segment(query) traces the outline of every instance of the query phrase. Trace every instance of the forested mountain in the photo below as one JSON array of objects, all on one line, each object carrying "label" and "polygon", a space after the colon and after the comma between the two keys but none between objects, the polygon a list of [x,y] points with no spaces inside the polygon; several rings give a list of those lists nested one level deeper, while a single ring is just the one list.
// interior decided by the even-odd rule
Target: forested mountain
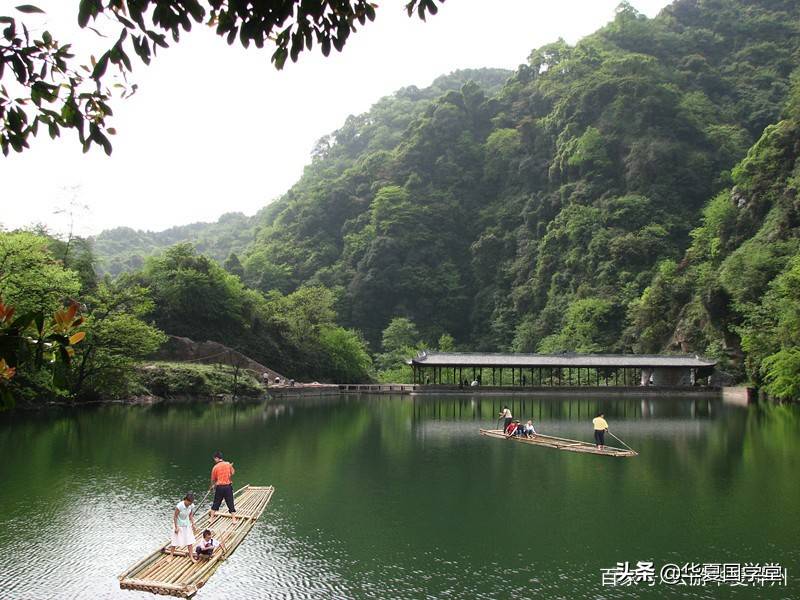
[{"label": "forested mountain", "polygon": [[[241,213],[227,213],[212,223],[198,222],[157,232],[135,230],[126,226],[104,231],[91,240],[98,260],[98,271],[115,276],[122,272],[130,272],[141,268],[146,258],[178,243],[191,242],[199,252],[223,264],[233,253],[238,256],[253,243],[258,224],[271,221],[272,207],[268,206],[255,216],[249,217]],[[353,161],[360,151],[394,146],[408,124],[446,91],[458,90],[468,81],[476,81],[487,94],[496,93],[512,73],[506,69],[466,69],[439,77],[428,87],[421,90],[413,86],[402,89],[390,96],[380,99],[367,114],[350,117],[341,129],[320,139],[313,151],[314,157],[330,152],[334,145],[337,153],[347,148],[339,169]],[[250,259],[252,273],[258,271],[258,279],[253,282],[257,287],[267,268],[255,256]],[[279,287],[265,282],[262,288],[267,290]],[[362,137],[364,128],[370,129],[369,137]]]},{"label": "forested mountain", "polygon": [[624,3],[612,23],[573,46],[560,41],[535,50],[497,94],[488,94],[472,83],[443,94],[405,125],[401,134],[387,135],[390,115],[375,110],[352,120],[336,134],[332,147],[321,150],[296,186],[282,199],[265,210],[257,238],[244,261],[247,280],[288,290],[308,281],[342,289],[339,312],[346,324],[362,330],[374,346],[393,315],[410,317],[430,342],[448,331],[461,346],[476,349],[631,351],[640,345],[629,312],[653,278],[661,261],[681,258],[706,201],[731,184],[730,170],[769,124],[778,121],[789,90],[789,75],[798,58],[798,4],[786,1],[684,0],[667,7],[658,17],[649,20]]},{"label": "forested mountain", "polygon": [[735,374],[759,383],[775,397],[796,398],[800,395],[800,196],[800,85],[795,85],[783,120],[766,128],[762,136],[732,172],[733,187],[723,190],[705,207],[701,225],[691,233],[692,243],[680,262],[663,261],[652,284],[631,310],[634,329],[641,334],[640,343],[644,351],[666,347],[685,350],[699,349],[727,359]]},{"label": "forested mountain", "polygon": [[142,267],[145,258],[178,243],[191,242],[199,252],[221,263],[229,257],[231,253],[241,253],[255,238],[255,220],[240,213],[228,213],[223,215],[215,223],[195,223],[188,225],[175,227],[159,232],[142,231],[126,227],[120,227],[102,232],[92,240],[94,249],[98,259],[97,269],[101,273],[108,273],[115,276],[122,272],[133,271]]},{"label": "forested mountain", "polygon": [[535,351],[696,351],[727,359],[734,374],[744,375],[742,358],[747,356],[747,375],[759,380],[761,362],[795,343],[779,340],[782,323],[770,307],[792,293],[797,221],[794,213],[796,116],[789,108],[794,66],[800,63],[800,3],[787,0],[679,0],[650,20],[624,2],[610,24],[572,46],[560,40],[535,50],[514,73],[481,70],[444,77],[425,90],[406,88],[383,100],[319,142],[301,179],[284,197],[264,208],[252,222],[253,239],[228,266],[250,288],[288,293],[310,284],[334,290],[339,323],[363,332],[375,352],[381,348],[382,334],[395,317],[404,317],[423,343],[432,347],[446,333],[459,349]]}]

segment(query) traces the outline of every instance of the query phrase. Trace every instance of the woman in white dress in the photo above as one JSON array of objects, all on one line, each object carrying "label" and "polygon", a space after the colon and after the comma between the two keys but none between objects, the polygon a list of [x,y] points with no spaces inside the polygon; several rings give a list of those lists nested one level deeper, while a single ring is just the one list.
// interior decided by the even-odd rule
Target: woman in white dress
[{"label": "woman in white dress", "polygon": [[174,557],[174,551],[176,547],[186,547],[188,555],[194,563],[198,561],[193,554],[193,546],[196,540],[194,533],[196,527],[194,519],[194,496],[190,491],[176,506],[173,515],[173,529],[171,540],[170,552]]}]

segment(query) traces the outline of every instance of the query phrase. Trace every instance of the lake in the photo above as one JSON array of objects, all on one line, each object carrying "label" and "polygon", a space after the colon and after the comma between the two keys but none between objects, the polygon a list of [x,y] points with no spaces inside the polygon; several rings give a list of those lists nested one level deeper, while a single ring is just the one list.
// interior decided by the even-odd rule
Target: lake
[{"label": "lake", "polygon": [[[153,598],[149,594],[119,590],[116,576],[168,539],[173,507],[188,489],[204,495],[215,449],[222,450],[237,468],[234,484],[275,485],[275,496],[255,528],[195,598],[202,599],[239,598],[658,598],[798,598],[800,563],[800,407],[767,405],[736,407],[706,398],[479,397],[468,394],[445,396],[338,396],[243,405],[203,404],[98,407],[0,416],[3,485],[0,489],[0,577],[2,598]],[[478,428],[492,426],[503,403],[512,405],[514,416],[533,417],[539,433],[591,441],[593,413],[603,410],[613,432],[641,453],[637,458],[618,458],[565,452],[478,436]],[[703,565],[775,563],[788,570],[786,587],[688,586],[659,581],[660,568],[670,563]],[[602,573],[627,561],[632,569],[640,560],[654,563],[655,585],[602,586]]]}]

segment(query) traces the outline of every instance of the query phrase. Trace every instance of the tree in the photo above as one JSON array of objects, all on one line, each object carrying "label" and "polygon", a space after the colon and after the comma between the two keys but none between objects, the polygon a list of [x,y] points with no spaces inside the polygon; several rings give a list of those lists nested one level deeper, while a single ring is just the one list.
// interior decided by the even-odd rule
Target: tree
[{"label": "tree", "polygon": [[747,353],[746,363],[749,374],[756,383],[764,383],[765,390],[774,397],[790,399],[797,398],[800,391],[800,328],[800,253],[794,256],[780,275],[770,282],[768,289],[759,302],[743,306],[745,315],[744,322],[736,328],[741,337],[742,347]]},{"label": "tree", "polygon": [[89,309],[84,328],[86,335],[85,343],[80,346],[70,378],[70,389],[75,396],[82,397],[90,396],[117,397],[129,394],[135,362],[153,353],[166,341],[166,337],[160,330],[145,322],[144,318],[152,312],[154,305],[147,289],[123,279],[115,283],[101,283],[95,292],[85,299]]},{"label": "tree", "polygon": [[254,300],[238,278],[228,273],[213,261],[197,253],[192,244],[179,244],[169,249],[161,256],[147,259],[144,269],[137,277],[142,286],[149,288],[156,305],[153,315],[159,327],[172,334],[223,342],[244,334],[248,327],[248,316],[245,309],[247,304]]},{"label": "tree", "polygon": [[75,236],[65,240],[50,238],[48,248],[52,255],[60,262],[63,267],[76,273],[79,278],[82,291],[89,291],[97,285],[97,275],[95,271],[96,259],[90,241],[85,238]]},{"label": "tree", "polygon": [[84,340],[85,332],[76,330],[85,322],[79,314],[79,305],[73,301],[69,307],[57,310],[50,317],[40,308],[15,317],[15,308],[2,303],[0,298],[0,410],[14,406],[16,392],[40,386],[55,394],[63,393],[66,383],[66,373],[75,354],[74,346]]},{"label": "tree", "polygon": [[320,330],[319,341],[327,356],[326,370],[330,378],[337,383],[369,382],[372,378],[372,361],[367,351],[365,341],[357,332],[340,327],[326,326]]},{"label": "tree", "polygon": [[272,314],[271,318],[282,325],[288,333],[288,337],[300,346],[313,345],[323,327],[334,325],[336,313],[334,309],[335,297],[331,290],[323,286],[305,286],[288,295],[284,296],[276,292],[270,292],[268,309]]},{"label": "tree", "polygon": [[[405,366],[405,360],[414,355],[423,345],[420,339],[420,335],[416,325],[412,320],[406,317],[394,317],[383,331],[381,345],[383,352],[375,356],[376,365],[379,370],[378,377],[381,381],[397,383],[409,382],[411,377],[411,370]],[[448,334],[444,334],[441,341],[447,344],[452,340]]]},{"label": "tree", "polygon": [[52,239],[25,231],[9,233],[0,231],[0,296],[10,305],[15,306],[18,315],[33,311],[49,314],[63,306],[65,302],[76,297],[82,287],[76,272],[64,268],[60,261],[56,260],[50,250]]},{"label": "tree", "polygon": [[439,338],[437,345],[438,351],[443,352],[453,352],[456,350],[454,337],[447,333],[443,333]]},{"label": "tree", "polygon": [[372,361],[367,350],[367,345],[360,333],[337,325],[334,307],[336,300],[335,292],[323,286],[305,286],[286,296],[276,291],[269,292],[266,310],[271,328],[281,333],[285,342],[283,352],[296,354],[299,358],[292,371],[316,379],[338,382],[370,381],[372,377]]},{"label": "tree", "polygon": [[618,336],[620,318],[619,309],[609,300],[597,298],[584,298],[571,303],[566,311],[562,328],[558,333],[542,340],[539,346],[539,351],[549,353],[568,351],[586,353],[608,352],[614,350],[614,343]]},{"label": "tree", "polygon": [[413,321],[406,317],[394,317],[383,331],[382,340],[382,348],[385,353],[392,353],[403,350],[404,348],[413,347],[419,343],[419,333],[417,328]]},{"label": "tree", "polygon": [[[110,155],[112,147],[107,135],[116,133],[106,122],[113,113],[109,103],[112,95],[107,79],[108,66],[112,64],[123,77],[133,70],[131,53],[148,65],[158,49],[168,47],[167,36],[178,42],[182,32],[189,32],[194,24],[207,24],[230,45],[237,41],[246,48],[252,44],[261,49],[267,44],[276,46],[271,59],[276,68],[282,69],[288,57],[295,63],[302,51],[311,50],[316,41],[325,57],[334,48],[340,52],[356,26],[374,20],[376,5],[368,0],[279,0],[275,3],[252,0],[229,2],[221,0],[81,0],[78,6],[78,23],[116,41],[89,66],[75,59],[69,43],[61,44],[48,30],[33,38],[35,14],[45,12],[33,5],[20,5],[16,10],[27,15],[24,22],[18,16],[0,15],[0,24],[5,26],[0,44],[0,83],[9,83],[10,89],[0,86],[0,148],[6,156],[11,148],[18,153],[29,147],[28,140],[46,127],[51,138],[58,137],[62,128],[74,129],[86,152],[94,142]],[[405,6],[410,17],[414,12],[422,19],[438,11],[435,0],[409,0]],[[102,34],[88,24],[97,24],[98,17],[105,17],[113,23],[114,31]],[[137,86],[116,82],[123,87],[122,97],[134,94]]]},{"label": "tree", "polygon": [[232,252],[228,257],[223,264],[223,266],[227,272],[240,278],[243,279],[245,273],[244,268],[240,260],[236,254]]}]

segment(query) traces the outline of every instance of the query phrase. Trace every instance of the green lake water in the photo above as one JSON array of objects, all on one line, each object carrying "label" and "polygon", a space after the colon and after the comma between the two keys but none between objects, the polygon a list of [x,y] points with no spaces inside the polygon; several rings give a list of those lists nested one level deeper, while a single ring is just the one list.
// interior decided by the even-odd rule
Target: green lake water
[{"label": "green lake water", "polygon": [[[475,397],[467,395],[438,397],[358,396],[279,401],[246,405],[113,406],[65,411],[0,415],[0,508],[0,597],[16,599],[62,598],[146,598],[149,594],[119,590],[116,576],[167,540],[173,507],[186,490],[205,492],[213,451],[221,449],[236,465],[235,484],[275,485],[276,493],[261,520],[195,598],[401,598],[799,598],[800,590],[800,406],[733,407],[706,398],[621,398]],[[788,570],[786,587],[680,586],[657,582],[654,586],[602,587],[601,571],[622,562],[653,561],[656,574],[666,563],[778,563]],[[641,453],[639,457],[623,459],[558,451],[478,436],[507,402],[516,416],[533,417],[540,433],[591,440],[591,416],[603,409],[613,431]]]}]

